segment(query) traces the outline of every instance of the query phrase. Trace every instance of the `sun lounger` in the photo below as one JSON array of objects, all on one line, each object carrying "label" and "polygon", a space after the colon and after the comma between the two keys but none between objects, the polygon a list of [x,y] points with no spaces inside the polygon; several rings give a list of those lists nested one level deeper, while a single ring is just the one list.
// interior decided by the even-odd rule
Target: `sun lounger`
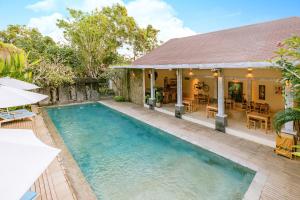
[{"label": "sun lounger", "polygon": [[27,192],[22,196],[20,200],[35,200],[38,196],[38,194],[37,193],[32,191],[29,191]]},{"label": "sun lounger", "polygon": [[0,128],[2,124],[3,123],[18,120],[25,119],[29,119],[33,120],[33,118],[36,114],[25,109],[19,109],[21,110],[17,110],[8,112],[1,111],[0,114]]}]

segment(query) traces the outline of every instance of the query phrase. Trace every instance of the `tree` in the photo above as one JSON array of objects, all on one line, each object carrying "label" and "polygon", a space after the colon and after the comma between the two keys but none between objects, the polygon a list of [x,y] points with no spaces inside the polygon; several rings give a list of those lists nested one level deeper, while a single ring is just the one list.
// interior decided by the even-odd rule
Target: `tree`
[{"label": "tree", "polygon": [[285,88],[287,84],[291,85],[291,90],[294,97],[294,100],[296,104],[294,108],[289,108],[279,112],[275,116],[273,122],[273,126],[278,134],[281,130],[282,126],[286,123],[292,121],[299,123],[300,119],[300,105],[299,107],[300,99],[300,36],[294,36],[282,42],[284,43],[279,44],[279,48],[277,52],[278,57],[275,61],[280,68],[282,72],[282,77],[283,77],[281,81],[284,88]]},{"label": "tree", "polygon": [[50,63],[55,61],[63,61],[63,65],[69,66],[73,68],[79,68],[82,66],[80,57],[74,49],[69,46],[65,45],[59,45],[54,42],[52,38],[47,36],[43,36],[37,29],[19,25],[9,25],[6,30],[0,31],[0,41],[12,44],[26,52],[26,56],[30,65],[36,64],[40,62],[41,60],[46,61]]},{"label": "tree", "polygon": [[56,62],[48,63],[43,61],[37,65],[30,66],[29,68],[33,75],[33,82],[40,86],[45,88],[47,87],[51,89],[57,88],[61,85],[66,84],[72,84],[74,83],[73,79],[75,78],[74,74],[71,68],[60,63],[55,61]]},{"label": "tree", "polygon": [[133,56],[134,54],[133,60],[149,52],[158,46],[158,44],[157,35],[159,31],[155,29],[150,25],[148,25],[147,28],[143,29],[142,28],[138,28],[133,35],[134,35],[133,44],[132,43],[133,49]]},{"label": "tree", "polygon": [[32,29],[25,26],[17,25],[9,25],[6,30],[0,31],[0,41],[1,41],[5,43],[10,43],[23,50],[28,54],[27,57],[29,63],[37,62],[38,60],[42,60],[43,56],[44,58],[45,50],[50,46],[55,46],[56,44],[51,38],[47,36],[43,36],[37,29]]},{"label": "tree", "polygon": [[82,67],[81,57],[80,57],[79,53],[72,48],[72,47],[65,45],[60,46],[56,45],[51,45],[53,46],[48,46],[45,50],[44,54],[44,58],[50,63],[60,63],[63,65],[71,67],[74,71],[80,70]]},{"label": "tree", "polygon": [[105,7],[101,10],[95,10],[90,13],[86,13],[77,10],[69,9],[69,11],[71,18],[68,20],[59,20],[58,26],[64,30],[65,36],[73,48],[77,50],[82,58],[86,76],[94,78],[98,78],[101,73],[110,65],[119,63],[121,55],[117,51],[128,46],[133,50],[134,59],[144,54],[157,46],[157,36],[158,30],[154,29],[151,25],[144,29],[140,28],[132,17],[128,16],[126,8],[118,4],[111,7]]},{"label": "tree", "polygon": [[59,20],[58,26],[64,30],[65,36],[70,43],[80,54],[86,69],[86,75],[93,78],[97,78],[101,72],[103,68],[107,68],[111,64],[115,62],[118,54],[117,49],[121,47],[128,39],[136,25],[134,19],[128,16],[125,7],[118,5],[110,7],[105,7],[101,10],[95,10],[90,13],[84,13],[84,12],[71,9],[69,11],[71,18],[69,21],[63,20]]}]

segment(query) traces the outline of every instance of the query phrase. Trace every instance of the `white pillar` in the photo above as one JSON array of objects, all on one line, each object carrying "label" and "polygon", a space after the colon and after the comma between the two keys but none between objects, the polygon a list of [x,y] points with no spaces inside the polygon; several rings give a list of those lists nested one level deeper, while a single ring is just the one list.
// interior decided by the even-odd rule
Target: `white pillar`
[{"label": "white pillar", "polygon": [[[285,109],[292,108],[294,107],[293,92],[292,94],[291,88],[291,84],[287,83],[285,87]],[[289,122],[285,123],[283,128],[282,131],[283,132],[290,134],[296,135],[296,132],[294,130],[294,125],[292,120],[291,122]]]},{"label": "white pillar", "polygon": [[151,89],[151,99],[155,99],[155,91],[154,86],[155,88],[155,69],[151,69],[150,80],[151,78],[151,87],[150,85]]},{"label": "white pillar", "polygon": [[149,107],[150,109],[154,109],[155,105],[155,88],[154,90],[155,84],[155,69],[151,69],[150,80],[151,98],[150,96],[149,103]]},{"label": "white pillar", "polygon": [[247,102],[253,101],[252,100],[252,79],[248,78],[247,81]]},{"label": "white pillar", "polygon": [[177,75],[177,105],[181,106],[182,104],[182,69],[177,69],[177,73],[176,71]]},{"label": "white pillar", "polygon": [[218,112],[216,116],[216,122],[215,120],[216,130],[222,131],[220,132],[225,132],[225,128],[227,125],[227,115],[225,115],[225,111],[224,96],[224,78],[221,70],[218,77]]},{"label": "white pillar", "polygon": [[175,116],[179,118],[181,118],[182,114],[184,114],[184,107],[182,103],[182,69],[177,69],[176,73],[177,77],[177,104],[175,106]]},{"label": "white pillar", "polygon": [[223,76],[219,76],[218,79],[218,111],[217,115],[221,117],[224,117],[225,112],[224,97],[224,78]]},{"label": "white pillar", "polygon": [[145,103],[145,69],[142,69],[143,83],[143,106]]}]

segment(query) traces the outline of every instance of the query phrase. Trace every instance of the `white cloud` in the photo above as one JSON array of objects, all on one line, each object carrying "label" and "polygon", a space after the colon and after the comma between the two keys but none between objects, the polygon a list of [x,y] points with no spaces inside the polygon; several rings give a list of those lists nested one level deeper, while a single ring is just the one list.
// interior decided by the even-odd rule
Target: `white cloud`
[{"label": "white cloud", "polygon": [[168,4],[162,0],[136,0],[130,2],[126,5],[129,14],[135,18],[137,22],[140,26],[144,27],[150,24],[155,28],[160,30],[159,35],[159,40],[166,41],[172,38],[188,36],[196,34],[193,30],[183,25],[183,21],[176,17],[175,13],[172,7]]},{"label": "white cloud", "polygon": [[[100,9],[105,6],[111,6],[117,3],[126,6],[129,15],[134,17],[137,22],[141,27],[145,27],[149,24],[160,31],[158,35],[158,39],[164,42],[172,38],[182,37],[192,35],[196,33],[193,30],[185,26],[182,20],[177,17],[174,10],[169,4],[162,0],[133,0],[127,3],[124,2],[124,0],[85,0],[81,1],[65,1],[62,5],[71,8],[79,9],[85,11],[90,11],[98,8]],[[39,18],[34,18],[30,19],[29,26],[33,26],[38,28],[43,34],[53,37],[57,41],[62,41],[63,35],[61,30],[56,27],[56,20],[64,17],[56,12],[49,16],[43,16]],[[53,2],[60,3],[56,0],[43,0],[42,2]]]},{"label": "white cloud", "polygon": [[83,0],[83,1],[76,3],[78,2],[74,1],[67,3],[67,7],[78,9],[85,11],[91,11],[97,8],[100,9],[106,6],[111,6],[118,3],[122,5],[124,5],[124,4],[123,0]]},{"label": "white cloud", "polygon": [[159,40],[166,41],[172,38],[181,37],[187,36],[195,34],[195,32],[189,28],[184,26],[183,21],[176,17],[175,13],[173,9],[169,4],[162,0],[135,0],[131,1],[126,4],[123,0],[101,0],[103,1],[95,0],[84,0],[81,4],[77,4],[74,8],[77,8],[86,11],[90,11],[96,8],[101,8],[105,6],[110,6],[117,3],[121,4],[126,6],[129,15],[134,17],[137,22],[141,27],[146,27],[149,23],[155,28],[160,30],[158,37],[159,37]]},{"label": "white cloud", "polygon": [[38,28],[41,33],[48,36],[52,37],[56,42],[65,42],[65,40],[63,36],[63,31],[56,26],[57,20],[59,19],[63,19],[63,16],[59,13],[53,13],[52,15],[39,17],[40,18],[31,18],[28,24],[28,26],[34,28]]},{"label": "white cloud", "polygon": [[33,4],[27,5],[26,8],[32,10],[36,12],[41,11],[45,11],[52,10],[56,7],[56,3],[55,0],[42,0],[40,1],[39,1]]}]

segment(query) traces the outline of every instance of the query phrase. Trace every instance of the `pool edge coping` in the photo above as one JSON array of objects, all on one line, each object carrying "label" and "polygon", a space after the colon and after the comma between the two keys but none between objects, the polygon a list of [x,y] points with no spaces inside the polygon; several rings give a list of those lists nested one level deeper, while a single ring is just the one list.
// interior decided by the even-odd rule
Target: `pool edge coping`
[{"label": "pool edge coping", "polygon": [[[171,130],[168,130],[161,127],[157,127],[152,123],[148,121],[138,118],[135,116],[127,113],[121,110],[117,110],[113,105],[107,103],[100,100],[101,101],[97,101],[97,102],[114,110],[124,114],[149,125],[155,127],[183,140],[199,147],[209,151],[225,158],[244,167],[254,171],[256,172],[254,177],[252,181],[244,195],[243,199],[246,200],[251,200],[260,199],[261,194],[264,186],[266,182],[267,176],[258,166],[244,159],[236,157],[236,156],[225,153],[212,148],[206,145],[201,145],[192,140],[189,140],[189,138],[174,134]],[[202,126],[206,128],[205,126],[194,123],[200,126]],[[162,113],[160,113],[168,116],[170,115]],[[229,135],[229,136],[234,137],[236,136]],[[141,106],[141,108],[146,108],[142,106]],[[194,122],[189,122],[192,123]]]},{"label": "pool edge coping", "polygon": [[[60,149],[61,149],[60,155],[63,159],[62,161],[62,165],[66,168],[65,171],[67,176],[71,183],[71,187],[72,187],[76,197],[78,200],[83,199],[97,199],[95,193],[86,179],[78,164],[69,150],[63,139],[58,132],[58,131],[51,118],[46,110],[47,108],[56,107],[70,106],[73,105],[82,104],[95,103],[93,102],[86,102],[84,103],[76,103],[60,105],[43,106],[41,109],[41,114],[47,129],[49,132],[56,146]],[[82,189],[85,188],[84,190]]]}]

